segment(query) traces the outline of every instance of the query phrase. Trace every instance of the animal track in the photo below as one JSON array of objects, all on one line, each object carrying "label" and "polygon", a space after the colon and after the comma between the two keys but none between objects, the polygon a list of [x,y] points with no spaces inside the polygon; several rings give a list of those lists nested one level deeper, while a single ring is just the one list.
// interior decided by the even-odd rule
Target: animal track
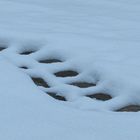
[{"label": "animal track", "polygon": [[26,51],[27,50],[23,51],[19,54],[22,55],[27,55],[37,52],[34,50],[28,50]]},{"label": "animal track", "polygon": [[[59,71],[53,74],[57,77],[74,77],[80,74],[76,71],[70,69],[70,70]],[[94,87],[97,85],[95,83],[80,81],[76,81],[78,82],[71,82],[70,85],[85,89],[85,88]],[[98,100],[106,101],[112,99],[112,97],[108,94],[100,93],[96,93],[98,94],[86,95],[85,96],[90,98],[94,98]],[[31,78],[33,81],[37,86],[41,86],[46,88],[50,88],[50,87],[44,79],[40,77],[31,77]],[[60,94],[53,92],[46,92],[46,94],[47,94],[53,98],[57,100],[63,101],[67,101],[65,97]],[[41,64],[40,65],[43,63],[45,64],[60,63],[60,62],[63,63],[62,61],[54,58],[52,59],[46,58],[48,59],[42,59],[37,61]],[[36,52],[34,51],[24,51],[21,53],[19,54],[26,55]],[[23,66],[19,68],[28,69],[28,67],[24,66]]]},{"label": "animal track", "polygon": [[71,70],[65,70],[67,71],[62,71],[54,73],[56,77],[73,77],[78,75],[78,72]]},{"label": "animal track", "polygon": [[51,63],[55,63],[62,62],[61,60],[55,59],[43,59],[38,61],[41,63],[45,63],[47,64]]},{"label": "animal track", "polygon": [[109,94],[99,93],[95,93],[97,94],[85,95],[90,98],[94,98],[98,100],[106,101],[112,99],[112,98]]},{"label": "animal track", "polygon": [[140,105],[128,105],[128,106],[121,108],[115,111],[120,112],[136,112],[140,111]]},{"label": "animal track", "polygon": [[[31,72],[38,71],[38,76],[32,76],[30,77],[35,85],[38,86],[44,87],[43,89],[44,93],[48,94],[48,95],[57,100],[62,101],[69,101],[66,97],[66,93],[64,91],[63,96],[59,91],[59,87],[60,89],[60,91],[62,90],[63,90],[63,86],[66,85],[71,85],[72,88],[69,86],[66,87],[68,91],[73,92],[72,94],[76,93],[80,98],[81,96],[81,91],[84,91],[84,96],[88,97],[89,98],[95,99],[100,101],[99,103],[102,101],[107,101],[112,99],[113,97],[110,95],[106,93],[100,93],[92,94],[88,95],[89,91],[92,92],[92,88],[93,89],[95,93],[96,86],[97,88],[96,82],[94,83],[86,81],[80,80],[82,81],[76,79],[78,75],[81,76],[82,74],[83,73],[79,74],[79,72],[75,71],[73,67],[69,68],[70,69],[62,70],[64,69],[63,65],[63,61],[54,56],[48,57],[50,58],[39,59],[38,62],[40,63],[36,63],[36,61],[33,62],[35,63],[32,63],[33,58],[35,60],[38,60],[33,57],[38,57],[37,49],[32,48],[25,48],[25,47],[18,53],[21,55],[28,55],[30,56],[24,61],[27,61],[28,66],[24,65],[26,63],[21,63],[19,68],[27,70],[28,69],[30,70],[24,72]],[[140,105],[128,105],[130,106],[123,107],[117,110],[115,110],[113,111],[120,112],[135,112],[140,111]],[[44,72],[44,76],[49,78],[51,77],[50,75],[52,75],[53,67],[55,68],[57,66],[52,64],[54,63],[58,63],[57,67],[63,67],[60,69],[61,70],[54,73],[52,79],[47,79],[51,82],[52,88],[46,81],[41,74],[42,70]],[[0,51],[4,50],[4,49],[8,48],[8,45],[6,43],[0,42]],[[46,91],[52,89],[54,88],[55,89],[55,92],[48,92]],[[49,64],[50,67],[44,67],[44,64]],[[32,69],[29,69],[30,67],[29,63],[30,64],[33,65]],[[57,83],[53,85],[53,82],[55,82],[56,79]],[[31,55],[29,54],[35,53],[35,55]],[[48,68],[48,70],[45,74],[45,72]],[[61,82],[62,84],[62,88],[61,90]],[[39,76],[39,72],[41,75],[42,76]],[[74,86],[77,87],[79,88],[74,88]],[[49,71],[51,72],[49,76]],[[30,59],[31,57],[31,61],[30,63]],[[60,87],[59,86],[59,82],[60,83]],[[56,90],[57,89],[58,87],[58,91]],[[74,81],[71,80],[74,79]],[[103,102],[102,102],[103,104],[105,103]],[[61,64],[60,66],[58,65]],[[87,95],[86,93],[87,90]],[[95,101],[94,99],[93,102]],[[56,89],[55,87],[56,85]]]},{"label": "animal track", "polygon": [[71,85],[76,86],[82,88],[86,88],[95,86],[97,85],[93,83],[83,82],[74,82],[69,85]]},{"label": "animal track", "polygon": [[23,69],[28,69],[28,67],[24,66],[19,67]]},{"label": "animal track", "polygon": [[41,78],[35,77],[31,77],[31,78],[33,81],[37,86],[41,86],[47,88],[49,88],[49,85]]},{"label": "animal track", "polygon": [[57,93],[52,92],[48,92],[46,93],[55,99],[63,101],[66,101],[66,98],[57,94]]}]

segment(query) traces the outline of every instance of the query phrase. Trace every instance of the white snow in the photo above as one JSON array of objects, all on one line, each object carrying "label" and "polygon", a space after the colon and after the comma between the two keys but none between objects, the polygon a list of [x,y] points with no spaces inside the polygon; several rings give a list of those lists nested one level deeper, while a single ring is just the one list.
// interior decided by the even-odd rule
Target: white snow
[{"label": "white snow", "polygon": [[[115,1],[107,0],[19,0],[0,0],[0,46],[6,46],[6,50],[0,51],[0,68],[1,66],[0,76],[0,139],[5,140],[40,140],[44,139],[59,140],[69,140],[73,139],[82,140],[119,140],[139,140],[140,136],[139,131],[140,127],[139,112],[126,113],[113,111],[128,105],[140,105],[140,63],[139,65],[140,57],[140,20],[139,16],[140,10],[140,2],[137,0],[132,1],[128,0],[119,0]],[[101,101],[84,96],[97,93],[107,93],[112,96],[112,99],[105,101]],[[65,70],[72,70],[77,71],[79,75],[72,77],[56,77],[54,73]],[[41,86],[36,86],[33,82],[30,77],[41,77],[49,84],[50,88],[45,88]],[[96,86],[85,88],[80,88],[69,84],[78,81],[83,81],[97,84]],[[50,64],[44,64],[37,62],[44,58],[60,59],[62,62]],[[45,93],[54,92],[65,97],[67,102],[56,100]],[[28,55],[20,55],[23,51],[36,51]],[[20,66],[25,66],[30,69],[21,69]]]}]

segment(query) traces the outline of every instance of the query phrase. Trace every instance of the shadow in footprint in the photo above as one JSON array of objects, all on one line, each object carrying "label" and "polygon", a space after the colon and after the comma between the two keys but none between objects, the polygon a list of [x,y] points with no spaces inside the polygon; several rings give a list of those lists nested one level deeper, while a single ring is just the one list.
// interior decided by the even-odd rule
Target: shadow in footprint
[{"label": "shadow in footprint", "polygon": [[28,67],[24,66],[19,67],[22,69],[28,69]]},{"label": "shadow in footprint", "polygon": [[115,111],[120,112],[136,112],[140,111],[140,105],[128,105],[128,106],[121,108]]},{"label": "shadow in footprint", "polygon": [[26,50],[28,51],[24,51],[19,54],[23,55],[27,55],[37,52],[34,50]]},{"label": "shadow in footprint", "polygon": [[6,49],[7,47],[7,45],[5,44],[1,44],[0,42],[0,51],[2,51]]},{"label": "shadow in footprint", "polygon": [[65,97],[61,96],[56,93],[52,92],[47,92],[47,94],[55,99],[63,101],[66,101]]},{"label": "shadow in footprint", "polygon": [[32,77],[31,78],[36,85],[38,86],[42,86],[46,88],[49,88],[49,84],[48,86],[47,82],[45,82],[42,78]]},{"label": "shadow in footprint", "polygon": [[67,71],[62,71],[54,73],[56,75],[54,76],[61,77],[71,77],[79,75],[78,74],[78,72],[71,70],[65,70]]},{"label": "shadow in footprint", "polygon": [[82,88],[86,88],[95,86],[97,85],[93,83],[83,82],[74,82],[69,85],[71,85],[76,86]]},{"label": "shadow in footprint", "polygon": [[39,60],[39,63],[44,63],[48,64],[53,63],[58,63],[63,61],[56,59],[42,59],[44,60]]},{"label": "shadow in footprint", "polygon": [[6,49],[7,48],[1,47],[0,46],[0,51],[2,51]]},{"label": "shadow in footprint", "polygon": [[96,93],[98,94],[86,95],[86,96],[90,98],[94,98],[98,100],[106,101],[112,99],[112,97],[108,94],[100,93]]}]

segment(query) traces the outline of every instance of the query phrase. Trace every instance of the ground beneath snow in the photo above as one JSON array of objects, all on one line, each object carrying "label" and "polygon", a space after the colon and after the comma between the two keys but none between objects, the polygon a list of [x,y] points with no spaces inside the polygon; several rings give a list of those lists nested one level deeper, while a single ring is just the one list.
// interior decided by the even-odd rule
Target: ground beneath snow
[{"label": "ground beneath snow", "polygon": [[139,84],[140,78],[140,66],[139,62],[140,58],[140,42],[139,38],[140,34],[139,27],[140,21],[139,17],[140,9],[140,2],[137,0],[132,1],[126,0],[111,1],[109,0],[52,0],[1,0],[0,3],[0,95],[0,139],[7,140],[28,140],[32,139],[36,140],[45,139],[60,140],[73,139],[84,140],[89,139],[104,140],[133,140],[139,140],[140,136],[139,132],[140,126],[140,88]]}]

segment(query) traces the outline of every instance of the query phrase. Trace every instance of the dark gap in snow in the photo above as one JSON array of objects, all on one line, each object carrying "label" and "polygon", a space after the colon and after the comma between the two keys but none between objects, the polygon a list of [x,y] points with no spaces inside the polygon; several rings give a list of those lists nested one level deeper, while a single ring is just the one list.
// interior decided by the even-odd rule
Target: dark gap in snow
[{"label": "dark gap in snow", "polygon": [[61,60],[57,59],[46,59],[42,60],[39,60],[40,63],[44,63],[49,64],[50,63],[54,63],[63,62]]},{"label": "dark gap in snow", "polygon": [[112,97],[108,94],[101,93],[98,93],[90,95],[85,95],[90,98],[95,98],[95,99],[104,101],[112,99]]},{"label": "dark gap in snow", "polygon": [[33,53],[37,51],[31,50],[27,50],[29,51],[24,51],[19,54],[24,55],[28,55]]},{"label": "dark gap in snow", "polygon": [[28,69],[28,67],[24,66],[19,67],[23,69]]},{"label": "dark gap in snow", "polygon": [[47,82],[45,82],[42,78],[32,77],[31,78],[36,85],[38,86],[42,86],[46,88],[49,88],[49,84],[48,86]]},{"label": "dark gap in snow", "polygon": [[65,97],[61,96],[56,93],[52,92],[47,92],[47,94],[55,99],[63,101],[66,101]]},{"label": "dark gap in snow", "polygon": [[128,106],[121,108],[115,111],[120,112],[136,112],[140,111],[140,105],[128,105]]},{"label": "dark gap in snow", "polygon": [[5,50],[3,49],[7,49],[5,48],[0,46],[0,51]]},{"label": "dark gap in snow", "polygon": [[95,86],[97,85],[93,83],[83,82],[74,82],[69,85],[71,85],[76,86],[82,88],[86,88]]},{"label": "dark gap in snow", "polygon": [[2,51],[7,48],[7,45],[3,44],[0,43],[0,51]]},{"label": "dark gap in snow", "polygon": [[56,75],[54,76],[61,77],[71,77],[79,75],[78,74],[78,72],[71,70],[65,70],[67,71],[62,71],[54,73]]}]

